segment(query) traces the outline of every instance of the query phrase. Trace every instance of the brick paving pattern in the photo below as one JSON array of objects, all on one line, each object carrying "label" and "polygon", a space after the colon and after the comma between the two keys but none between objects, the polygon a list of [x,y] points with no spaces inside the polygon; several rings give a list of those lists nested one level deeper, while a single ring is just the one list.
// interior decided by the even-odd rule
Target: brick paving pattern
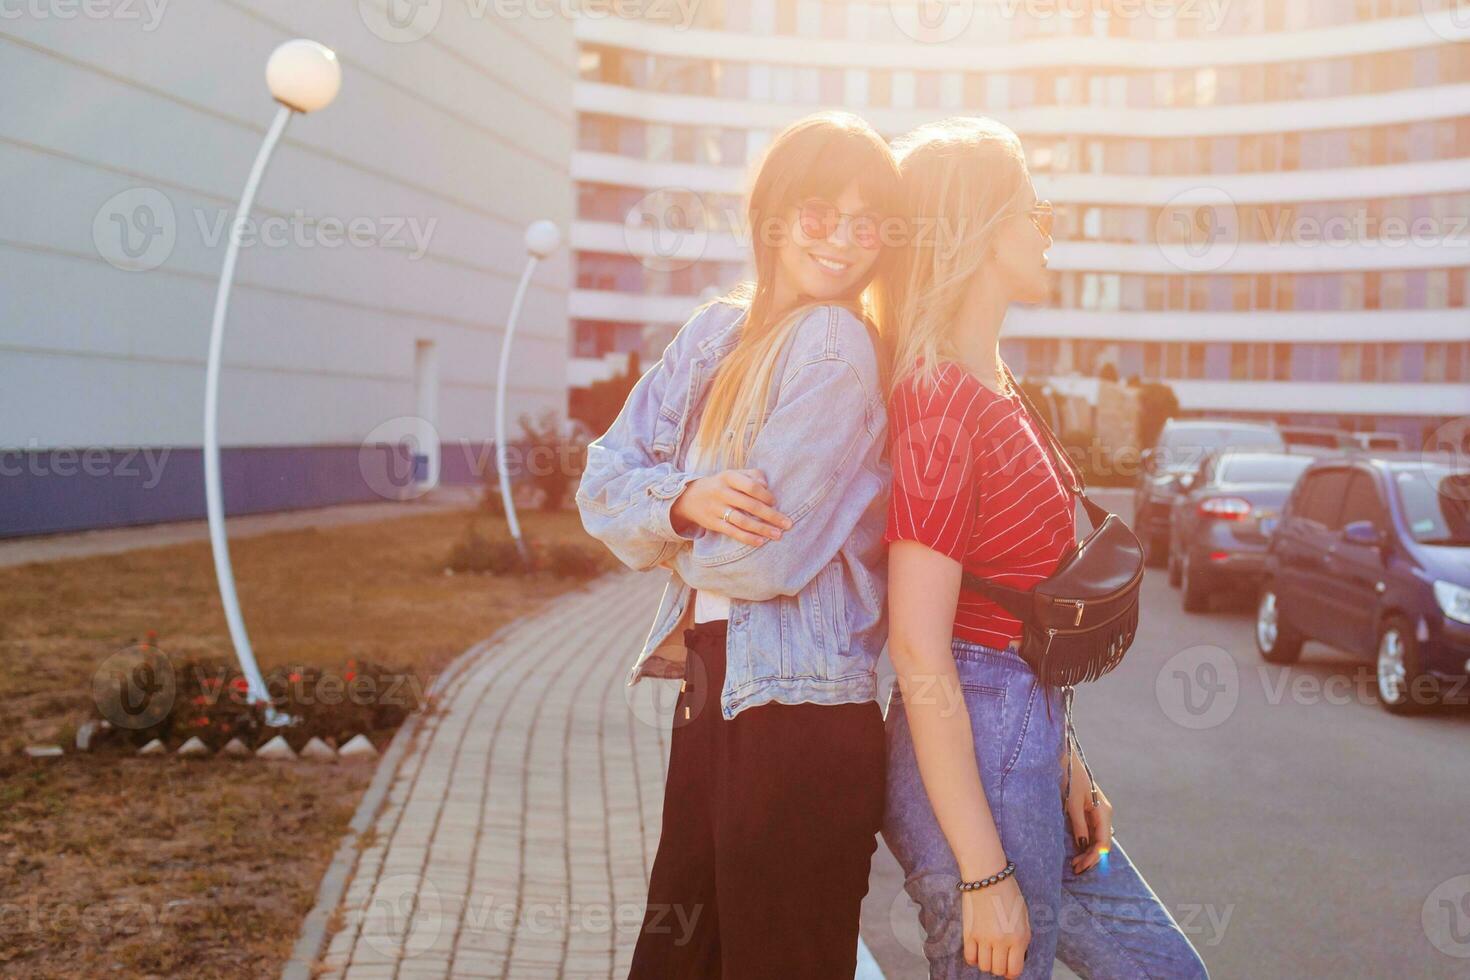
[{"label": "brick paving pattern", "polygon": [[394,779],[339,909],[343,927],[329,940],[322,976],[347,979],[459,977],[625,977],[639,924],[659,828],[670,716],[678,682],[646,680],[630,690],[623,681],[651,621],[664,576],[627,574],[609,576],[549,604],[543,611],[516,624],[454,677],[441,696],[441,710],[426,719]]}]

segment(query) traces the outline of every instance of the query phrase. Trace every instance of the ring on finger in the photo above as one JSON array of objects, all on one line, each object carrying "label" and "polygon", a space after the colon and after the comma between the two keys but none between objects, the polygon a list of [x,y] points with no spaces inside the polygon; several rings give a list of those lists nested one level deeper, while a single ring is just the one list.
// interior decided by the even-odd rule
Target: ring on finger
[{"label": "ring on finger", "polygon": [[728,507],[722,515],[721,520],[722,522],[729,523],[729,519],[734,509],[733,507]]}]

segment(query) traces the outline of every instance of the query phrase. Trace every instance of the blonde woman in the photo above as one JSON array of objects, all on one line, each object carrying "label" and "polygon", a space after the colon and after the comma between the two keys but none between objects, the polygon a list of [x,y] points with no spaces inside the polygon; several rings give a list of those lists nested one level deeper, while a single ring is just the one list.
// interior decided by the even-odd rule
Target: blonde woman
[{"label": "blonde woman", "polygon": [[891,658],[899,680],[888,709],[888,782],[884,837],[907,873],[906,887],[920,906],[931,977],[1049,977],[1058,958],[1083,977],[1187,979],[1206,976],[1199,956],[1111,836],[1112,809],[1066,733],[1070,693],[1044,686],[1017,653],[1021,623],[985,597],[962,589],[964,571],[1012,588],[1027,589],[1049,576],[1075,540],[1073,483],[1058,470],[1017,398],[997,351],[1008,306],[1043,301],[1048,293],[1045,252],[1051,244],[1051,207],[1036,199],[1019,141],[1009,129],[984,119],[953,119],[921,128],[898,142],[906,214],[916,216],[919,236],[895,273],[892,317],[895,385],[889,408],[894,484],[888,523]]},{"label": "blonde woman", "polygon": [[851,978],[855,968],[859,912],[882,814],[884,744],[874,665],[886,637],[882,540],[889,476],[885,456],[885,390],[877,351],[858,303],[883,262],[880,234],[897,192],[898,170],[886,143],[854,115],[824,113],[794,124],[772,143],[756,176],[748,207],[756,274],[754,286],[698,310],[635,388],[610,431],[593,443],[577,499],[586,529],[635,570],[665,566],[673,573],[629,683],[646,676],[684,678],[675,711],[661,835],[630,976],[662,979],[709,976]]}]

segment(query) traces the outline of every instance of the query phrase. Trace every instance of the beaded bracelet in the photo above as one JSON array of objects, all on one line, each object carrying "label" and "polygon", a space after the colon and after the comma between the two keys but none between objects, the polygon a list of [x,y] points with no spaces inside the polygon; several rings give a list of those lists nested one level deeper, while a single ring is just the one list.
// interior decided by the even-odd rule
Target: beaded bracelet
[{"label": "beaded bracelet", "polygon": [[1008,862],[1005,868],[996,874],[980,880],[969,882],[960,882],[958,886],[960,891],[970,891],[982,889],[998,883],[1013,875],[1017,866],[1012,862]]}]

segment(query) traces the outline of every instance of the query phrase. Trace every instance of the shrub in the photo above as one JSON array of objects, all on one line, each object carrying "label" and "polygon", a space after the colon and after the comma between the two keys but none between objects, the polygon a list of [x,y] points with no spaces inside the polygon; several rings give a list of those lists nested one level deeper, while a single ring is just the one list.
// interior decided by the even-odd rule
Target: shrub
[{"label": "shrub", "polygon": [[506,538],[492,540],[483,535],[475,524],[471,522],[460,539],[453,545],[447,567],[458,573],[516,574],[525,570],[523,562],[513,540]]}]

